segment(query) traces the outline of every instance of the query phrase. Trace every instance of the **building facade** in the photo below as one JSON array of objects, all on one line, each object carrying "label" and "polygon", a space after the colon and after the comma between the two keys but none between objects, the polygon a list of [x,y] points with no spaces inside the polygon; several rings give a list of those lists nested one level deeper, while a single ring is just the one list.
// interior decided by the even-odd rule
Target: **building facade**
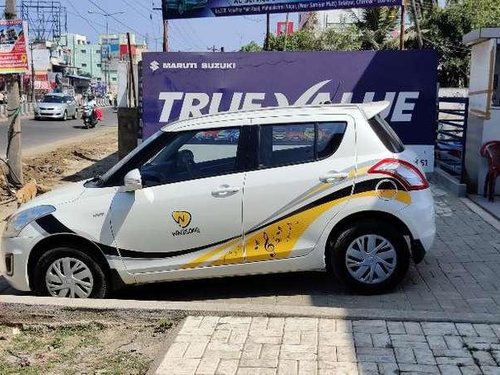
[{"label": "building facade", "polygon": [[104,81],[104,77],[102,69],[101,48],[100,44],[94,44],[89,41],[86,36],[77,34],[70,33],[62,36],[61,43],[70,49],[71,66],[75,71],[76,74],[80,74],[89,75],[99,81]]}]

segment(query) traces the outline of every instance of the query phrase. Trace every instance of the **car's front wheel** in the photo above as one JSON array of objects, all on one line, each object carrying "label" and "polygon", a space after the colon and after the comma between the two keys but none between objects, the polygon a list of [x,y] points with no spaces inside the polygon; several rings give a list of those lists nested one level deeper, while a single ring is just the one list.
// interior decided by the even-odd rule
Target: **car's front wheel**
[{"label": "car's front wheel", "polygon": [[82,298],[105,298],[109,290],[110,285],[104,269],[100,264],[83,252],[69,247],[62,247],[49,250],[41,256],[35,268],[34,283],[34,288],[39,294],[57,297]]},{"label": "car's front wheel", "polygon": [[403,279],[407,272],[410,260],[409,250],[403,235],[393,226],[387,223],[371,220],[367,220],[358,222],[343,230],[337,238],[329,238],[329,257],[334,273],[352,289],[363,294],[378,294],[392,289]]},{"label": "car's front wheel", "polygon": [[66,121],[68,116],[67,111],[64,111],[62,119],[62,121]]}]

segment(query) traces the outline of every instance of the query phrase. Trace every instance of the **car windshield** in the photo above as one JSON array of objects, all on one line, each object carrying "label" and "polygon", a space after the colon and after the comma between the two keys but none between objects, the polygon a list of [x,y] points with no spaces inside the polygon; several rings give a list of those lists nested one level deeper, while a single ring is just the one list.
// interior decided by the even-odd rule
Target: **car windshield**
[{"label": "car windshield", "polygon": [[44,103],[64,103],[64,97],[60,96],[50,95],[45,95],[42,101]]}]

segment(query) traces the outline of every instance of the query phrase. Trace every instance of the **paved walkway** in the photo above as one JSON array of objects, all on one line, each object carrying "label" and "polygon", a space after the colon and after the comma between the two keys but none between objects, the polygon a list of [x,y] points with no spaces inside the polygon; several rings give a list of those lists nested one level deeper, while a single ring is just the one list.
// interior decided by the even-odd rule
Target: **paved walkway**
[{"label": "paved walkway", "polygon": [[219,317],[210,316],[202,317],[189,316],[173,341],[156,371],[157,375],[204,374],[250,375],[263,374],[308,374],[398,374],[402,373],[457,374],[500,374],[500,325],[453,323],[427,323],[374,320],[361,320],[355,321],[311,318]]}]

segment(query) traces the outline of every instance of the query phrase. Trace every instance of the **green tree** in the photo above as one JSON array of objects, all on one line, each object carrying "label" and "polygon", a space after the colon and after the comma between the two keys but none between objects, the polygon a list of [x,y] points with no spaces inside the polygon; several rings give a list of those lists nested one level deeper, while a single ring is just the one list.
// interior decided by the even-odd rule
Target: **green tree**
[{"label": "green tree", "polygon": [[258,52],[263,50],[263,48],[254,41],[251,41],[250,43],[241,47],[240,51],[245,52]]},{"label": "green tree", "polygon": [[368,50],[373,50],[390,49],[395,48],[395,41],[391,33],[395,30],[398,23],[398,15],[399,9],[396,7],[374,7],[364,9],[360,17],[358,17],[354,14],[356,20],[354,24],[359,34],[359,38],[361,43],[361,49]]}]

